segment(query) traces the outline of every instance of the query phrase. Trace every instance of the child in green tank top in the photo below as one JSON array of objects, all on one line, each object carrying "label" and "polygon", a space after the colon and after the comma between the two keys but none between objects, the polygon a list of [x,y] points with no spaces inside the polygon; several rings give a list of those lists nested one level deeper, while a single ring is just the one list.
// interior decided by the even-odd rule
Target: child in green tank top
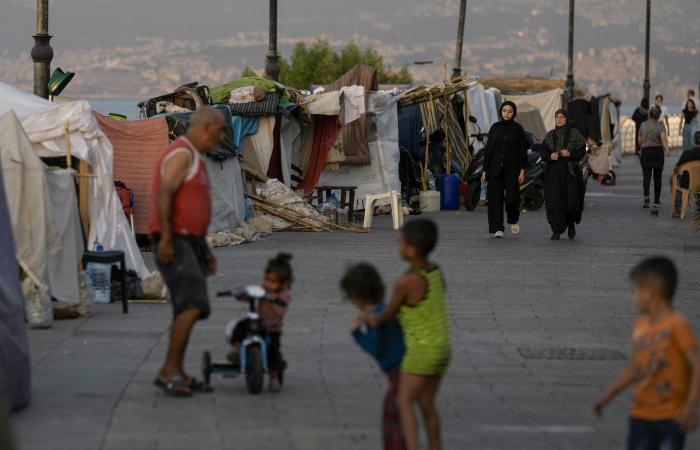
[{"label": "child in green tank top", "polygon": [[431,450],[442,450],[439,417],[434,401],[442,377],[445,373],[451,357],[450,336],[443,277],[438,267],[428,260],[428,256],[437,244],[438,227],[431,220],[422,219],[408,222],[400,233],[399,246],[401,257],[410,264],[410,270],[396,282],[391,302],[381,313],[369,315],[367,321],[370,326],[377,327],[380,323],[397,317],[403,330],[406,350],[401,365],[397,402],[400,411],[402,428],[407,450],[419,450],[417,419],[414,408],[417,402],[423,417]]}]

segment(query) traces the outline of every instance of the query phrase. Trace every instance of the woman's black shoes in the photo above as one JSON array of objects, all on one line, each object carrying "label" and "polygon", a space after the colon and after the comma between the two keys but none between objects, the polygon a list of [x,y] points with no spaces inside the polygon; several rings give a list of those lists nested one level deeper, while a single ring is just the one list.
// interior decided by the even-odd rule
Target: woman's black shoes
[{"label": "woman's black shoes", "polygon": [[576,230],[574,225],[570,225],[568,229],[568,235],[569,239],[574,239],[576,235]]},{"label": "woman's black shoes", "polygon": [[560,233],[558,233],[554,232],[551,237],[550,239],[553,240],[560,240]]},{"label": "woman's black shoes", "polygon": [[650,206],[650,199],[648,198],[644,198],[643,208],[646,209],[648,209]]}]

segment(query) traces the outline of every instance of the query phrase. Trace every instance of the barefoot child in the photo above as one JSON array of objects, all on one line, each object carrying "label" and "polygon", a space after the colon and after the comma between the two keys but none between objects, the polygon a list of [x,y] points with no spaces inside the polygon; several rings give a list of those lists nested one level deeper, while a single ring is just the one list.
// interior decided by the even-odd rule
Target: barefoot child
[{"label": "barefoot child", "polygon": [[439,417],[434,401],[442,377],[446,371],[451,354],[449,325],[447,315],[443,277],[438,267],[428,260],[428,256],[436,245],[438,232],[435,223],[429,220],[415,220],[407,223],[401,232],[399,240],[400,256],[410,264],[410,270],[397,281],[391,302],[383,312],[368,316],[368,324],[374,327],[397,316],[404,333],[406,352],[401,363],[398,399],[402,427],[407,450],[419,450],[418,425],[414,407],[419,406],[425,423],[430,450],[442,450]]},{"label": "barefoot child", "polygon": [[387,320],[375,328],[369,328],[365,326],[366,313],[380,313],[387,307],[383,301],[385,289],[380,276],[376,269],[371,265],[362,263],[348,268],[340,282],[341,288],[349,299],[361,312],[353,323],[352,334],[358,345],[375,358],[388,378],[389,382],[389,387],[384,398],[382,427],[383,445],[384,450],[401,450],[405,449],[396,397],[398,392],[399,370],[404,353],[404,347],[403,334],[400,326],[396,320]]},{"label": "barefoot child", "polygon": [[[291,255],[281,253],[267,263],[262,286],[270,298],[260,301],[258,305],[258,312],[262,321],[262,325],[270,341],[267,348],[268,364],[270,375],[270,392],[280,392],[281,388],[278,371],[283,370],[285,364],[280,350],[283,319],[291,300],[290,289],[292,281]],[[226,333],[234,349],[227,357],[234,363],[240,363],[240,349],[241,343],[246,337],[250,323],[246,318],[235,323],[231,322],[226,328]]]},{"label": "barefoot child", "polygon": [[684,448],[685,434],[696,427],[698,403],[700,395],[700,359],[691,327],[682,316],[672,308],[671,303],[677,284],[677,271],[672,261],[663,257],[653,257],[641,262],[630,274],[634,293],[634,302],[641,314],[633,329],[634,353],[627,367],[594,407],[596,414],[602,415],[603,410],[611,400],[630,385],[634,385],[634,400],[631,408],[627,448],[631,450],[643,449],[650,450],[668,449],[679,450]]}]

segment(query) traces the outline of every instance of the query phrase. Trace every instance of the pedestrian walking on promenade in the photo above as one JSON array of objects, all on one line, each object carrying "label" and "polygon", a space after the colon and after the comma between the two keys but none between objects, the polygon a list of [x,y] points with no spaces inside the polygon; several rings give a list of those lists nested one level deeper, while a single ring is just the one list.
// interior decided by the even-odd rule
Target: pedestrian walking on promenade
[{"label": "pedestrian walking on promenade", "polygon": [[642,124],[649,119],[649,101],[647,98],[643,98],[640,105],[633,111],[632,120],[635,122],[635,153],[638,157],[640,149],[638,140],[636,136],[638,136],[639,130]]},{"label": "pedestrian walking on promenade", "polygon": [[672,302],[677,285],[678,273],[672,261],[663,257],[652,257],[640,263],[631,273],[634,302],[640,313],[633,330],[634,353],[627,367],[594,406],[595,413],[600,416],[607,405],[620,393],[634,384],[634,399],[630,413],[627,446],[628,450],[683,450],[686,434],[696,428],[698,419],[698,404],[700,397],[700,357],[692,329],[684,317],[673,309]]},{"label": "pedestrian walking on promenade", "polygon": [[661,112],[660,117],[661,122],[665,125],[667,133],[670,132],[670,127],[669,120],[670,116],[668,112],[668,108],[663,104],[664,99],[661,94],[657,94],[655,98],[655,106],[659,108]]},{"label": "pedestrian walking on promenade", "polygon": [[484,152],[483,170],[481,179],[482,183],[488,181],[487,190],[489,233],[493,233],[495,238],[504,238],[504,202],[508,222],[514,235],[519,233],[520,199],[520,185],[524,183],[527,160],[528,141],[523,127],[515,121],[517,114],[517,107],[512,101],[506,101],[502,105],[499,113],[501,120],[493,125],[489,130],[487,143]]},{"label": "pedestrian walking on promenade", "polygon": [[216,272],[216,259],[210,251],[205,239],[211,216],[211,204],[209,180],[201,154],[215,147],[219,141],[224,122],[223,115],[209,107],[202,107],[193,114],[187,134],[174,141],[161,155],[152,185],[151,198],[150,232],[153,239],[157,265],[170,292],[174,316],[166,358],[154,383],[168,393],[177,396],[189,396],[202,385],[195,379],[186,375],[183,362],[188,341],[195,321],[207,318],[210,312],[206,281],[206,276]]},{"label": "pedestrian walking on promenade", "polygon": [[682,135],[683,147],[683,151],[691,150],[694,148],[693,135],[695,131],[699,129],[700,125],[700,120],[698,116],[697,104],[694,100],[689,98],[681,112],[681,118],[679,128],[679,135]]},{"label": "pedestrian walking on promenade", "polygon": [[388,380],[388,386],[383,403],[382,426],[383,450],[402,450],[406,449],[401,428],[400,414],[397,403],[401,362],[405,352],[403,332],[397,320],[393,319],[385,321],[375,328],[366,326],[366,318],[368,313],[379,314],[387,308],[384,302],[385,288],[380,276],[374,267],[364,262],[348,268],[340,282],[341,288],[347,297],[360,311],[352,326],[352,335],[358,345],[376,359]]},{"label": "pedestrian walking on promenade", "polygon": [[434,222],[423,219],[408,222],[400,233],[399,244],[401,257],[411,265],[409,271],[397,281],[391,301],[381,313],[368,316],[367,323],[376,329],[380,324],[398,316],[404,335],[406,351],[401,364],[398,399],[402,428],[407,450],[419,450],[418,423],[414,407],[419,406],[423,417],[431,450],[442,450],[439,415],[434,400],[449,363],[451,355],[450,335],[445,296],[444,278],[440,269],[428,259],[437,242],[438,232]]},{"label": "pedestrian walking on promenade", "polygon": [[665,126],[659,121],[661,114],[661,109],[655,106],[650,109],[650,119],[642,124],[638,134],[638,139],[640,147],[640,159],[643,175],[644,208],[650,208],[650,185],[653,173],[654,187],[654,200],[651,210],[651,216],[658,216],[658,211],[660,204],[660,198],[662,186],[662,175],[665,156],[669,155],[667,135]]},{"label": "pedestrian walking on promenade", "polygon": [[540,148],[543,160],[547,163],[544,174],[546,216],[552,230],[551,240],[559,240],[562,233],[568,229],[568,238],[573,239],[576,235],[576,224],[580,223],[584,206],[585,186],[579,161],[584,157],[586,150],[584,136],[576,129],[569,126],[567,112],[559,109],[555,114],[555,129],[548,132]]}]

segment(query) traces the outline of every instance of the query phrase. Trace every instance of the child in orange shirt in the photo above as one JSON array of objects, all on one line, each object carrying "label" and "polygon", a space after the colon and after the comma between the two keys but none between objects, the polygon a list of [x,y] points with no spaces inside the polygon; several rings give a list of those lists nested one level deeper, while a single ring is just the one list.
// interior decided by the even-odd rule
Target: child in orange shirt
[{"label": "child in orange shirt", "polygon": [[635,325],[633,334],[634,354],[625,370],[594,406],[596,414],[601,415],[604,408],[614,397],[631,385],[635,385],[634,400],[630,414],[630,422],[627,446],[628,450],[657,450],[662,449],[683,450],[686,434],[697,426],[698,402],[700,395],[700,358],[691,327],[682,316],[672,308],[671,303],[677,284],[678,274],[673,262],[663,257],[652,257],[638,264],[630,275],[634,293],[634,302],[641,314]]}]

